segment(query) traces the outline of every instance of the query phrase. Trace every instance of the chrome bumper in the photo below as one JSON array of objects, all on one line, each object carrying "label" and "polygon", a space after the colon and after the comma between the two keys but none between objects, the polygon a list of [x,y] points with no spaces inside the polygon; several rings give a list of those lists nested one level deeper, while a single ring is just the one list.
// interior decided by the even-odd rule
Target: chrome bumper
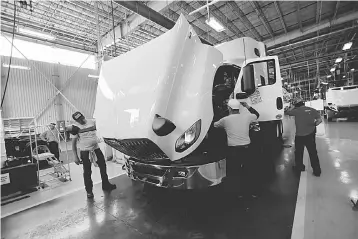
[{"label": "chrome bumper", "polygon": [[125,163],[124,167],[126,170],[127,174],[131,179],[154,185],[158,187],[184,189],[193,189],[206,188],[220,184],[226,176],[226,158],[219,161],[205,164],[188,166],[168,166],[148,164],[142,163],[129,158],[125,158]]}]

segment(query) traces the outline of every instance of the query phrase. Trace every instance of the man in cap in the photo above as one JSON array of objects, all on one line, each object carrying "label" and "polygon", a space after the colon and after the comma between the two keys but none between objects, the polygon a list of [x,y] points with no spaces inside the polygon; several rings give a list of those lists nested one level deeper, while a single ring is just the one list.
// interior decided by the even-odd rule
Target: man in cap
[{"label": "man in cap", "polygon": [[294,169],[299,172],[301,171],[305,171],[305,166],[303,163],[303,159],[304,147],[306,147],[309,154],[311,164],[313,171],[313,175],[317,177],[321,176],[321,169],[316,147],[316,128],[322,121],[321,117],[318,111],[310,107],[305,106],[304,101],[300,98],[296,98],[294,101],[292,106],[286,112],[287,115],[295,117],[296,132],[295,141],[295,164]]},{"label": "man in cap", "polygon": [[59,149],[59,136],[57,131],[55,128],[56,124],[55,123],[51,123],[49,126],[49,129],[44,132],[40,135],[40,138],[44,141],[48,143],[48,146],[51,153],[54,154],[55,158],[58,160],[60,160]]},{"label": "man in cap", "polygon": [[[106,170],[106,165],[105,161],[104,156],[98,145],[98,139],[96,133],[96,126],[94,121],[87,119],[79,112],[75,112],[72,116],[77,123],[75,126],[72,126],[71,132],[73,140],[72,141],[72,148],[75,158],[75,162],[78,166],[81,163],[77,153],[77,141],[79,142],[80,154],[80,158],[82,159],[83,167],[83,172],[85,188],[87,192],[87,198],[93,198],[93,183],[91,177],[92,172],[91,169],[91,164],[92,162],[99,167],[102,181],[102,189],[106,191],[110,191],[116,189],[116,185],[110,184]],[[97,160],[90,160],[94,158]]]},{"label": "man in cap", "polygon": [[[249,135],[250,124],[259,118],[259,113],[255,109],[251,107],[245,102],[240,102],[235,99],[230,99],[228,104],[230,115],[225,117],[214,123],[214,127],[221,128],[225,129],[227,135],[228,143],[228,149],[227,166],[226,164],[227,171],[227,175],[229,190],[235,190],[235,188],[238,188],[237,184],[240,180],[239,177],[245,177],[242,179],[249,182],[249,173],[247,169],[249,161],[250,153],[249,146],[251,142]],[[242,187],[244,193],[248,193],[248,190],[254,190],[254,188],[248,187]],[[246,108],[250,113],[240,112],[240,105]]]}]

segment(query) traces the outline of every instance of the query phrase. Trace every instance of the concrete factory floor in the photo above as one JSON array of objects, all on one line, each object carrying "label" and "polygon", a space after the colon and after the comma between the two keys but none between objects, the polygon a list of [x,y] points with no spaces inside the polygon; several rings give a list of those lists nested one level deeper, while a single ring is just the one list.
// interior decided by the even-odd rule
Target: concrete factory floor
[{"label": "concrete factory floor", "polygon": [[[307,152],[305,153],[306,171],[299,176],[295,175],[291,169],[294,157],[294,148],[285,148],[274,157],[275,167],[273,174],[260,174],[268,168],[258,166],[257,178],[264,183],[259,197],[247,200],[240,198],[226,198],[220,186],[203,191],[178,191],[147,187],[143,189],[143,185],[131,182],[125,174],[112,178],[110,182],[117,183],[117,189],[108,194],[102,192],[100,183],[94,186],[95,200],[87,200],[83,189],[43,203],[33,208],[2,218],[1,223],[2,238],[8,239],[17,238],[83,238],[87,239],[126,238],[168,238],[172,239],[197,238],[233,239],[242,238],[265,238],[286,239],[290,238],[325,239],[335,238],[357,239],[358,212],[353,211],[350,202],[350,198],[358,198],[358,123],[332,122],[318,127],[317,145],[323,173],[320,178],[312,177]],[[284,124],[286,140],[285,144],[292,144],[294,132],[290,129],[294,121],[286,119]],[[266,154],[264,160],[269,160]]]}]

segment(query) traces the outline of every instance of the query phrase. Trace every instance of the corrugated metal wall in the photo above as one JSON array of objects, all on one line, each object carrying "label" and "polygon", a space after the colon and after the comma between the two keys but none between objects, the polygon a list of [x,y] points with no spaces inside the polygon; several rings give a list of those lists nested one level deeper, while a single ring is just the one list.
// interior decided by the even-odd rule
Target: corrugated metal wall
[{"label": "corrugated metal wall", "polygon": [[[3,110],[3,118],[36,117],[47,104],[48,106],[38,118],[37,121],[38,125],[42,125],[54,122],[58,119],[63,120],[71,120],[71,116],[74,110],[70,105],[62,96],[51,102],[50,101],[56,93],[56,90],[39,71],[41,71],[54,85],[60,89],[65,86],[66,81],[72,74],[73,76],[62,93],[71,101],[71,103],[84,113],[85,117],[92,118],[94,110],[97,85],[97,80],[88,77],[89,74],[96,75],[99,73],[95,70],[82,68],[77,70],[76,67],[62,65],[35,61],[28,61],[23,59],[13,58],[12,65],[18,65],[30,67],[30,70],[17,69],[11,68],[7,90],[4,101]],[[7,76],[8,68],[1,65],[1,94],[3,94],[5,84]],[[1,63],[9,64],[9,57],[1,56]],[[38,72],[35,67],[39,70]]]}]

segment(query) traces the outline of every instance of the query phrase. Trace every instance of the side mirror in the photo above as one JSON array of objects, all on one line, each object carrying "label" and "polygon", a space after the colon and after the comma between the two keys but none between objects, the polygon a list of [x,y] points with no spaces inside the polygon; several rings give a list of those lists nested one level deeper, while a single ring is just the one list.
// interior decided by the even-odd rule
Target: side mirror
[{"label": "side mirror", "polygon": [[248,98],[249,94],[245,92],[241,93],[237,93],[236,95],[236,99],[244,99]]},{"label": "side mirror", "polygon": [[253,65],[248,65],[243,68],[243,75],[241,89],[242,87],[242,92],[245,92],[250,95],[254,93],[256,89],[255,82],[254,73],[254,69]]}]

